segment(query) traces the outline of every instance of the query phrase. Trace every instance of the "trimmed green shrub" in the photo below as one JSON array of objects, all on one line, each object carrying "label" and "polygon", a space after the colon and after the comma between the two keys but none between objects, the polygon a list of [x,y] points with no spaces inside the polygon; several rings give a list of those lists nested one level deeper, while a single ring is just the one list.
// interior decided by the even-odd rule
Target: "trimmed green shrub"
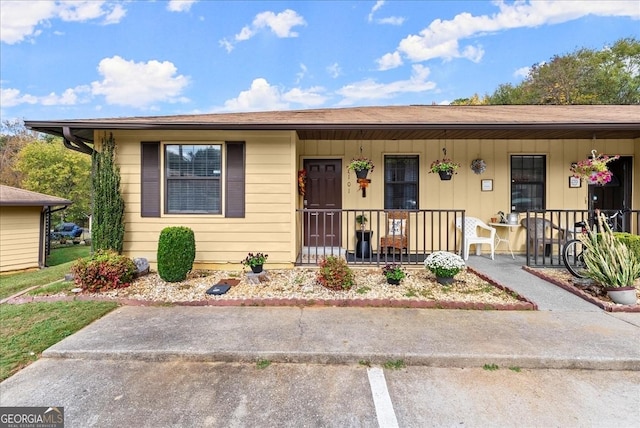
[{"label": "trimmed green shrub", "polygon": [[640,236],[625,232],[614,232],[614,236],[628,247],[628,249],[636,255],[639,260],[640,258]]},{"label": "trimmed green shrub", "polygon": [[115,250],[99,250],[89,259],[78,259],[70,269],[74,276],[74,281],[82,290],[92,292],[97,292],[120,288],[128,287],[136,275],[137,268],[134,262],[126,256],[119,255]]},{"label": "trimmed green shrub", "polygon": [[317,281],[324,287],[335,290],[349,290],[354,284],[354,276],[352,271],[348,266],[344,259],[333,256],[329,256],[321,260],[319,264],[320,268],[317,274]]},{"label": "trimmed green shrub", "polygon": [[185,280],[188,273],[192,269],[195,258],[195,238],[194,233],[191,228],[180,226],[167,227],[162,230],[159,238],[157,255],[158,273],[161,278],[168,282],[177,282]]}]

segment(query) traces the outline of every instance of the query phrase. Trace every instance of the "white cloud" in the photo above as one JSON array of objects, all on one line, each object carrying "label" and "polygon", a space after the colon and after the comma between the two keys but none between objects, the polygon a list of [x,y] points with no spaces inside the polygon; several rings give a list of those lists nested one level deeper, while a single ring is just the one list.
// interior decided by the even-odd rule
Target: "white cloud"
[{"label": "white cloud", "polygon": [[92,95],[104,95],[106,103],[141,108],[146,108],[157,102],[186,102],[185,98],[180,95],[189,83],[189,78],[182,75],[176,75],[177,70],[174,64],[168,61],[161,62],[154,60],[143,62],[128,61],[118,56],[99,61],[98,72],[103,76],[103,80],[91,82]]},{"label": "white cloud", "polygon": [[5,89],[0,89],[0,104],[4,107],[12,107],[23,104],[37,104],[49,106],[74,105],[88,101],[87,95],[89,91],[88,86],[78,86],[80,87],[66,89],[60,96],[54,92],[44,96],[37,96],[29,94],[21,94],[20,90],[11,88]]},{"label": "white cloud", "polygon": [[371,10],[368,16],[368,21],[371,22],[373,21],[373,17],[375,13],[376,12],[384,5],[385,1],[381,0],[378,0],[374,5]]},{"label": "white cloud", "polygon": [[280,38],[298,37],[298,33],[291,30],[296,26],[306,25],[304,18],[291,9],[289,9],[277,14],[269,11],[263,12],[257,15],[253,22],[253,25],[255,29],[268,28]]},{"label": "white cloud", "polygon": [[338,63],[334,63],[327,67],[326,68],[326,69],[330,76],[334,79],[338,77],[342,74],[342,70]]},{"label": "white cloud", "polygon": [[[375,19],[375,22],[379,24],[395,25],[398,26],[403,24],[406,19],[402,17],[390,16],[390,17]],[[386,2],[382,0],[378,0],[374,5],[371,10],[367,18],[369,22],[374,22],[374,15]]]},{"label": "white cloud", "polygon": [[278,87],[270,85],[267,80],[263,78],[255,78],[252,83],[250,89],[243,91],[235,98],[227,100],[222,108],[217,108],[213,111],[255,111],[286,110],[291,108],[291,103],[299,104],[304,107],[322,105],[327,99],[323,94],[325,89],[321,87],[314,87],[306,89],[298,88],[294,88],[283,93]]},{"label": "white cloud", "polygon": [[28,1],[0,1],[0,41],[7,44],[13,44],[21,42],[27,39],[34,39],[42,33],[42,27],[48,25],[51,20],[58,19],[65,21],[82,22],[101,19],[103,24],[111,24],[118,23],[126,15],[126,11],[121,4],[110,1],[87,0],[79,1]]},{"label": "white cloud", "polygon": [[406,18],[402,17],[390,16],[391,17],[381,18],[375,21],[378,22],[376,23],[383,24],[399,26],[403,24]]},{"label": "white cloud", "polygon": [[283,94],[282,99],[288,102],[299,104],[306,107],[317,106],[324,104],[328,98],[323,95],[324,89],[323,87],[312,87],[307,89],[295,88]]},{"label": "white cloud", "polygon": [[300,83],[304,78],[308,70],[306,65],[302,63],[300,65],[300,70],[297,74],[296,72],[296,81],[295,79],[296,84]]},{"label": "white cloud", "polygon": [[531,70],[531,67],[525,66],[527,67],[522,67],[518,69],[514,72],[514,77],[519,78],[526,78],[529,74]]},{"label": "white cloud", "polygon": [[[460,40],[514,28],[533,27],[562,23],[588,15],[629,17],[640,20],[640,8],[636,1],[587,1],[583,2],[571,1],[518,1],[507,4],[502,0],[498,0],[494,2],[500,11],[492,15],[474,16],[466,12],[457,15],[451,20],[434,20],[417,35],[410,35],[401,40],[396,51],[382,56],[378,61],[380,69],[394,68],[394,62],[389,60],[391,55],[399,54],[414,62],[419,62],[437,58],[448,60],[455,58],[465,58],[475,62],[480,61],[484,53],[481,47],[469,45],[460,48]],[[395,67],[401,65],[401,61],[395,61]]]},{"label": "white cloud", "polygon": [[4,1],[0,3],[0,41],[9,44],[19,43],[28,37],[37,37],[42,31],[35,27],[54,16],[56,7],[54,3],[50,2],[34,1]]},{"label": "white cloud", "polygon": [[407,80],[401,80],[389,83],[379,83],[372,79],[368,79],[347,85],[335,92],[344,97],[337,105],[351,105],[359,101],[366,100],[373,100],[388,99],[406,93],[417,93],[435,89],[436,83],[427,80],[430,73],[430,69],[419,64],[412,65],[412,76]]},{"label": "white cloud", "polygon": [[193,4],[197,2],[197,0],[170,0],[167,5],[167,10],[174,12],[188,12]]},{"label": "white cloud", "polygon": [[38,101],[37,97],[27,94],[21,94],[20,90],[12,88],[0,88],[0,104],[4,108],[9,107],[13,107],[22,104],[36,104]]},{"label": "white cloud", "polygon": [[399,52],[395,51],[397,52],[391,53],[387,53],[377,60],[378,65],[378,69],[382,71],[395,68],[403,64],[403,62]]},{"label": "white cloud", "polygon": [[[261,30],[267,28],[279,38],[290,38],[297,37],[299,34],[293,30],[294,27],[301,26],[306,26],[307,24],[303,17],[291,9],[287,9],[282,12],[277,14],[273,12],[269,11],[262,12],[256,15],[251,25],[244,26],[239,33],[234,36],[234,40],[237,42],[248,40],[254,36]],[[230,53],[233,48],[233,44],[225,38],[218,43]]]}]

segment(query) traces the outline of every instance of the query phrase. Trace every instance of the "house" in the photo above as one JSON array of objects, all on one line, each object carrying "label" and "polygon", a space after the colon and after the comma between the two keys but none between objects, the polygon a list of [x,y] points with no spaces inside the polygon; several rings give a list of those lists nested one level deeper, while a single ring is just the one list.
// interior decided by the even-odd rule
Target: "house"
[{"label": "house", "polygon": [[[88,153],[110,134],[114,136],[126,207],[125,254],[155,263],[158,237],[164,227],[176,225],[192,227],[196,237],[196,268],[223,268],[240,262],[249,251],[269,253],[269,267],[290,267],[335,251],[347,257],[364,245],[361,241],[366,235],[372,255],[381,251],[379,238],[388,233],[388,210],[409,210],[407,252],[426,253],[438,249],[457,251],[461,242],[453,223],[457,215],[475,216],[487,222],[500,211],[524,217],[528,211],[556,210],[555,222],[564,222],[567,228],[590,208],[635,210],[625,227],[637,234],[640,203],[640,106],[432,106],[415,105],[170,116],[24,122],[29,129],[63,137],[68,148]],[[610,165],[616,181],[609,186],[595,186],[570,179],[571,164],[588,157],[594,152],[621,157]],[[502,239],[510,245],[495,249],[497,253],[527,251],[525,229],[499,231]],[[445,156],[462,165],[452,180],[442,181],[428,170],[432,162]],[[375,167],[362,182],[347,167],[351,159],[362,157],[372,160]],[[357,233],[356,215],[368,215],[367,234]],[[470,169],[473,160],[482,159],[486,166],[484,171]]]},{"label": "house", "polygon": [[50,213],[63,209],[72,204],[70,200],[21,189],[0,184],[0,273],[5,273],[22,270],[35,269],[44,267],[49,243]]}]

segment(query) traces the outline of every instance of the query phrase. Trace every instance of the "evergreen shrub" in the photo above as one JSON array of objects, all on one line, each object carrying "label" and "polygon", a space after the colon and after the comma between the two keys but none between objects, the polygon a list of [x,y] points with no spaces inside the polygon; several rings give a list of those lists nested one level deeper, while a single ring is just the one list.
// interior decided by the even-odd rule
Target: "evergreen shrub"
[{"label": "evergreen shrub", "polygon": [[157,258],[158,273],[161,278],[168,282],[177,282],[185,280],[188,274],[192,269],[195,258],[195,238],[193,230],[187,227],[179,226],[165,227],[161,232],[158,243]]}]

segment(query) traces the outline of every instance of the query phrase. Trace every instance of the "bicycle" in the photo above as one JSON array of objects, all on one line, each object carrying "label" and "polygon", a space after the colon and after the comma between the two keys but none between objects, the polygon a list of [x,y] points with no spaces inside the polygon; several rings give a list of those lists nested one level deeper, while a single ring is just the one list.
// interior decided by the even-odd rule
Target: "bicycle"
[{"label": "bicycle", "polygon": [[[585,264],[583,255],[585,251],[583,243],[580,239],[576,238],[568,241],[563,247],[562,252],[563,262],[566,268],[574,277],[581,278],[587,278],[587,268]],[[614,232],[618,230],[617,223],[618,216],[622,216],[626,210],[619,210],[610,216],[605,216],[604,220],[609,227]],[[594,230],[591,232],[584,221],[579,222],[574,224],[574,229],[576,233],[598,233],[597,218],[592,218],[594,221]],[[596,216],[599,215],[599,210],[596,210]]]}]

